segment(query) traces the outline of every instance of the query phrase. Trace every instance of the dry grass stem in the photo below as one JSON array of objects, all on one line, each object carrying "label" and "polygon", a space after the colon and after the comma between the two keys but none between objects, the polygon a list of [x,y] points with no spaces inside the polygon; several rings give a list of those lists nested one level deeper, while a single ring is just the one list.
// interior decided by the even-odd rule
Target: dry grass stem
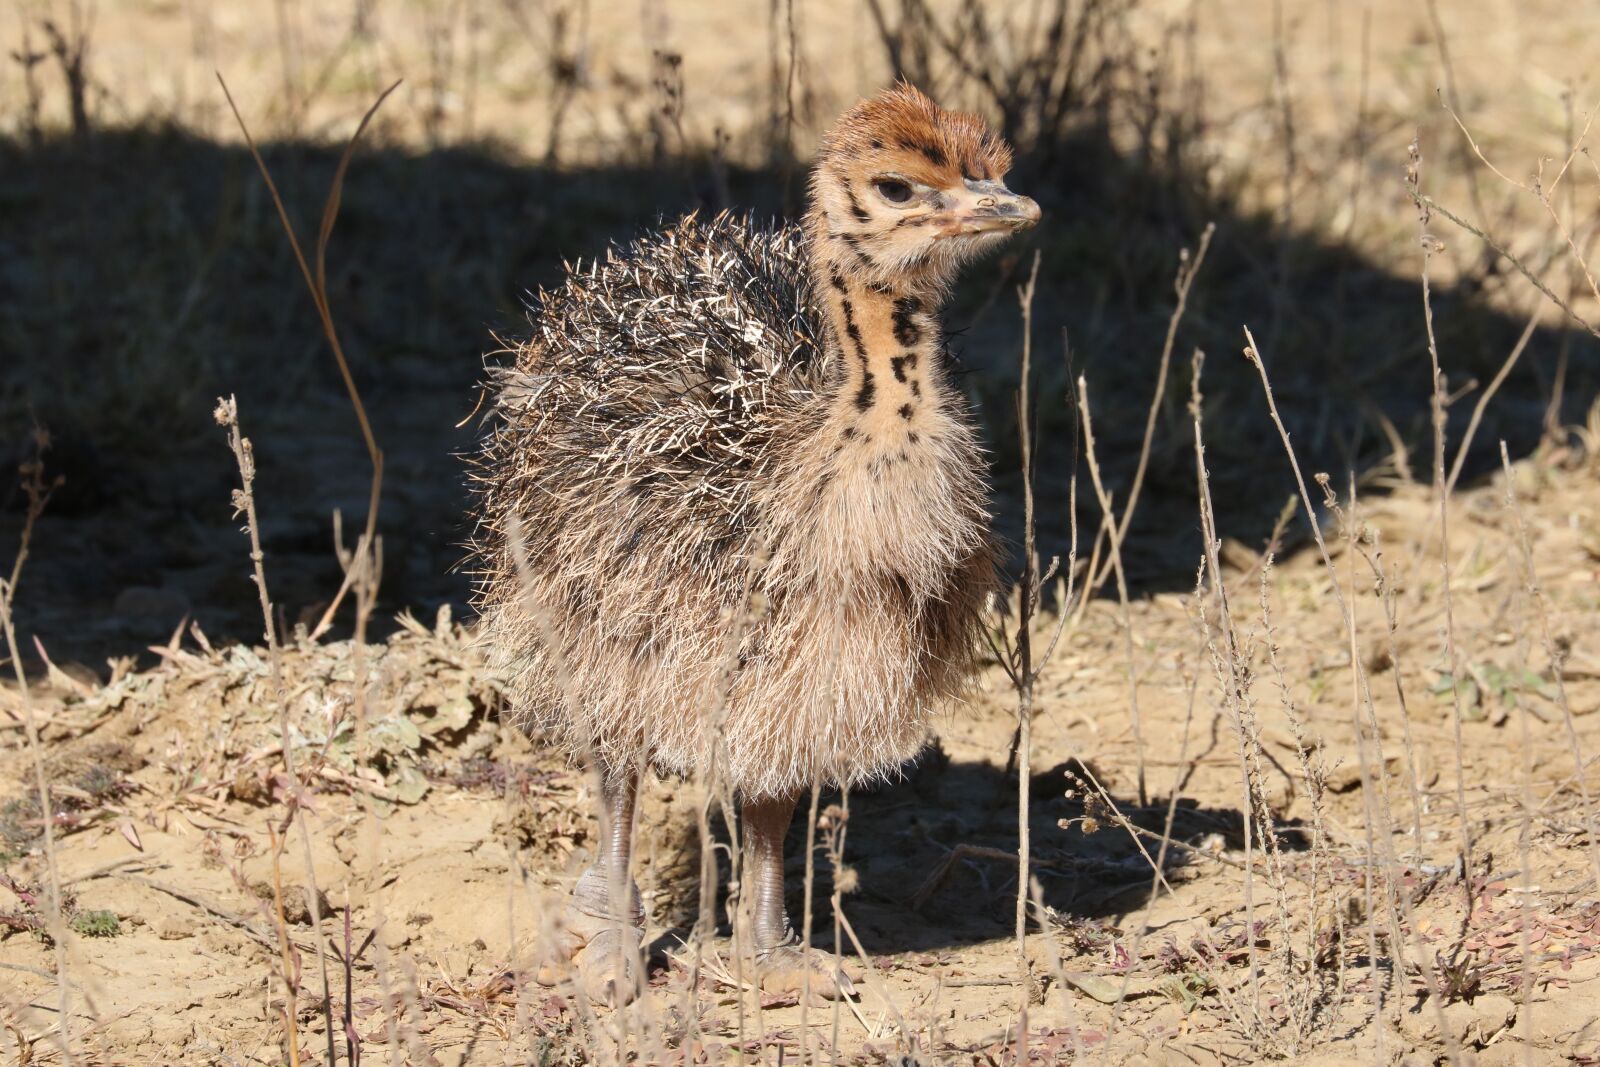
[{"label": "dry grass stem", "polygon": [[1517,531],[1517,546],[1525,575],[1525,591],[1535,609],[1542,646],[1547,657],[1574,767],[1573,781],[1579,793],[1587,834],[1589,855],[1595,872],[1596,885],[1600,887],[1600,824],[1596,820],[1594,803],[1587,782],[1588,763],[1583,753],[1566,684],[1566,654],[1550,623],[1550,610],[1537,574],[1531,536],[1516,489],[1516,476],[1503,440],[1500,446],[1507,507],[1514,517]]},{"label": "dry grass stem", "polygon": [[[1243,328],[1247,343],[1243,353],[1258,373],[1272,423],[1279,436],[1294,475],[1303,511],[1308,521],[1351,649],[1357,651],[1355,611],[1324,537],[1320,519],[1311,498],[1288,431],[1279,412],[1265,364],[1248,327]],[[1360,655],[1351,657],[1356,745],[1361,782],[1381,785],[1384,765],[1369,681]],[[1442,1003],[1432,967],[1425,955],[1418,953],[1416,964],[1424,980],[1451,1063],[1460,1063],[1459,1040],[1446,1026]],[[1376,892],[1370,881],[1378,865],[1379,818],[1383,819],[1382,840],[1389,840],[1387,819],[1382,810],[1368,805],[1367,851],[1368,855],[1366,891],[1369,922]],[[1372,973],[1375,1022],[1381,1020],[1381,990],[1383,978],[1376,973],[1377,962],[1375,932],[1369,929],[1369,968]],[[1414,933],[1416,926],[1410,919],[1410,897],[1400,892],[1398,897],[1406,913],[1407,925]],[[1462,867],[1463,880],[1470,885],[1468,868]],[[1374,762],[1368,741],[1379,749]],[[1460,809],[1459,818],[1464,821],[1467,811]],[[1403,940],[1395,938],[1397,950]]]},{"label": "dry grass stem", "polygon": [[[1186,311],[1191,290],[1205,259],[1216,230],[1215,222],[1209,222],[1203,231],[1193,254],[1186,248],[1179,253],[1179,265],[1173,283],[1175,305],[1169,318],[1156,373],[1156,383],[1147,413],[1139,454],[1121,517],[1114,528],[1118,540],[1125,542],[1141,495],[1153,446],[1156,429],[1163,407],[1177,333]],[[1111,563],[1106,561],[1085,584],[1084,600],[1094,596],[1109,574]],[[1096,534],[1096,548],[1101,536],[1110,530],[1103,526]]]},{"label": "dry grass stem", "polygon": [[1018,823],[1017,886],[1015,909],[1015,934],[1019,970],[1020,994],[1017,1061],[1027,1062],[1028,1008],[1032,998],[1033,979],[1026,949],[1027,898],[1030,875],[1031,836],[1029,827],[1032,743],[1033,694],[1036,679],[1031,632],[1041,587],[1034,522],[1032,412],[1030,394],[1032,315],[1040,258],[1036,251],[1027,283],[1017,289],[1023,329],[1020,376],[1016,400],[1024,498],[1024,560],[1015,643],[1016,658],[1013,667],[1017,693],[1018,751],[1017,819]]},{"label": "dry grass stem", "polygon": [[1414,193],[1415,201],[1420,210],[1436,213],[1477,238],[1504,259],[1549,300],[1572,320],[1593,336],[1600,340],[1600,329],[1577,312],[1568,301],[1559,296],[1520,258],[1483,230],[1437,202],[1433,197]]},{"label": "dry grass stem", "polygon": [[14,616],[15,596],[36,526],[59,482],[45,482],[43,456],[50,440],[41,428],[34,431],[34,455],[32,461],[21,465],[21,484],[27,502],[19,546],[8,578],[0,588],[0,626],[4,629],[7,651],[15,675],[26,742],[33,774],[33,786],[38,800],[48,880],[46,923],[53,949],[58,1018],[54,1039],[67,1067],[77,1063],[70,991],[73,984],[68,969],[69,928],[65,920],[50,786],[45,767],[45,757],[26,674],[17,641]]},{"label": "dry grass stem", "polygon": [[1530,315],[1524,328],[1513,348],[1475,404],[1467,427],[1464,432],[1444,487],[1445,496],[1452,494],[1465,464],[1471,444],[1481,423],[1484,412],[1520,359],[1535,331],[1539,317],[1537,307]]},{"label": "dry grass stem", "polygon": [[[1571,255],[1576,266],[1581,270],[1593,295],[1600,301],[1600,290],[1583,254],[1579,249],[1571,232],[1551,201],[1573,161],[1582,150],[1600,105],[1591,109],[1581,133],[1573,143],[1559,171],[1547,188],[1543,181],[1544,159],[1539,162],[1537,175],[1531,185],[1508,177],[1485,156],[1458,113],[1458,107],[1453,100],[1446,108],[1472,152],[1487,168],[1504,182],[1535,197],[1545,209]],[[1480,203],[1477,208],[1480,217],[1485,217]]]},{"label": "dry grass stem", "polygon": [[1114,504],[1102,480],[1096,452],[1086,379],[1081,374],[1077,380],[1077,401],[1084,439],[1085,456],[1102,515],[1101,531],[1108,536],[1110,558],[1117,581],[1118,597],[1121,614],[1130,717],[1135,749],[1138,803],[1142,807],[1148,806],[1145,766],[1144,740],[1139,711],[1138,690],[1137,641],[1134,631],[1128,586],[1122,560],[1122,533],[1116,526]]},{"label": "dry grass stem", "polygon": [[[1259,768],[1253,757],[1260,746],[1250,694],[1249,652],[1241,648],[1239,633],[1234,623],[1219,558],[1220,538],[1217,532],[1198,414],[1202,407],[1198,390],[1204,355],[1197,351],[1193,363],[1192,407],[1195,412],[1195,455],[1205,570],[1210,576],[1211,596],[1217,616],[1215,630],[1205,609],[1205,599],[1197,594],[1196,607],[1224,707],[1228,710],[1239,748],[1241,782],[1245,792],[1242,805],[1244,858],[1243,908],[1247,930],[1255,930],[1255,853],[1257,833],[1270,833],[1270,813],[1264,825],[1257,825],[1261,813],[1268,811],[1265,803],[1256,802],[1261,789]],[[1265,1024],[1255,937],[1246,938],[1249,977],[1251,1034],[1261,1032]]]},{"label": "dry grass stem", "polygon": [[[319,315],[321,324],[346,388],[373,469],[365,529],[354,555],[364,561],[375,551],[377,515],[383,476],[383,454],[378,445],[335,326],[327,291],[326,250],[339,210],[345,176],[359,140],[377,111],[401,83],[397,81],[384,90],[366,111],[340,157],[323,209],[315,249],[315,273],[307,261],[284,202],[220,72],[216,75],[262,178],[266,184],[296,260]],[[345,579],[313,631],[318,637],[326,631],[340,603],[361,573],[346,567]]]},{"label": "dry grass stem", "polygon": [[[354,410],[373,469],[365,530],[353,551],[346,550],[339,535],[339,514],[335,513],[335,546],[344,575],[336,595],[313,632],[313,639],[326,631],[342,598],[353,589],[356,595],[355,643],[356,655],[353,691],[356,750],[366,749],[366,665],[362,652],[382,570],[382,547],[376,529],[384,463],[335,326],[327,291],[326,250],[338,213],[345,177],[359,139],[384,101],[400,84],[396,81],[367,109],[340,157],[323,209],[315,249],[315,270],[309,265],[284,202],[220,71],[216,76],[269,193],[315,307]],[[248,479],[244,492],[252,512],[252,553],[270,647],[275,645],[271,608],[260,560],[260,551]],[[331,1018],[331,995],[318,911],[314,916],[318,924],[318,947],[324,985],[323,1005],[327,1020],[330,1061],[334,1028]],[[377,837],[369,795],[361,793],[366,808],[362,826],[370,870],[376,870]],[[376,949],[380,976],[388,995],[388,948],[380,937]],[[314,888],[309,833],[302,820],[302,838],[313,900],[319,895]],[[401,992],[413,1018],[418,1010],[414,986],[407,981]],[[388,1024],[391,1053],[397,1051],[399,1034],[392,1014]],[[236,450],[243,476],[249,452]],[[286,765],[291,766],[289,736],[284,737]],[[381,927],[383,911],[380,890],[375,899]],[[303,786],[291,770],[297,800]],[[416,1037],[407,1026],[407,1037],[414,1046]],[[232,411],[237,436],[236,408]]]},{"label": "dry grass stem", "polygon": [[[1460,677],[1461,661],[1457,651],[1449,521],[1450,501],[1446,472],[1447,386],[1438,351],[1430,292],[1430,262],[1438,241],[1429,231],[1430,213],[1425,207],[1419,210],[1420,244],[1422,250],[1421,291],[1431,375],[1431,403],[1433,442],[1433,477],[1440,557],[1440,566],[1445,624],[1444,637],[1446,663],[1452,680]],[[1465,796],[1465,756],[1462,730],[1464,715],[1460,687],[1452,683],[1453,733],[1456,767],[1456,795],[1466,891],[1469,895],[1473,868],[1473,843]],[[1415,200],[1420,192],[1421,153],[1417,140],[1412,141],[1406,179]]]},{"label": "dry grass stem", "polygon": [[305,814],[305,783],[297,763],[280,647],[267,581],[254,488],[256,468],[252,443],[242,434],[236,397],[219,398],[213,418],[228,431],[228,440],[240,477],[240,488],[233,493],[234,518],[245,515],[254,582],[257,588],[267,646],[273,696],[277,711],[284,768],[291,790],[281,829],[269,826],[274,870],[274,891],[284,963],[285,1019],[291,1063],[299,1064],[296,1010],[299,989],[298,964],[294,961],[282,917],[283,903],[279,866],[288,828],[298,824],[306,879],[306,895],[313,924],[322,989],[321,1004],[326,1030],[328,1063],[334,1063],[335,1026],[332,1014],[331,980],[322,926],[321,893],[313,860],[312,832]]}]

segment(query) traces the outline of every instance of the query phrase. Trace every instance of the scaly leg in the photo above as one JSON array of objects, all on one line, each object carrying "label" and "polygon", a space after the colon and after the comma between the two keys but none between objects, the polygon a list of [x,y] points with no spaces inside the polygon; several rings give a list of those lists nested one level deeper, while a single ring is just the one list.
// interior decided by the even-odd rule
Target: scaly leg
[{"label": "scaly leg", "polygon": [[828,999],[856,995],[850,976],[834,967],[832,957],[818,951],[804,952],[787,918],[784,903],[784,838],[796,805],[795,798],[747,800],[743,807],[744,856],[742,881],[747,888],[761,989],[771,993],[803,991],[806,971],[811,972],[811,992]]},{"label": "scaly leg", "polygon": [[[638,775],[633,768],[622,770],[601,765],[599,771],[601,790],[599,809],[599,847],[594,860],[579,878],[563,920],[562,954],[577,965],[580,982],[592,1000],[620,1006],[632,1000],[639,990],[642,971],[640,947],[644,932],[643,908],[630,870]],[[552,985],[557,978],[552,968],[541,969],[540,980]]]}]

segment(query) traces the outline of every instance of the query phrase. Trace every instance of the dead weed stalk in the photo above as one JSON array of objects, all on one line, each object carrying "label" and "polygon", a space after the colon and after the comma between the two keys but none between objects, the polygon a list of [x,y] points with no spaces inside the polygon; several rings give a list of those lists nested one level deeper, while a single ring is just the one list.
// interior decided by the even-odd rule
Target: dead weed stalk
[{"label": "dead weed stalk", "polygon": [[[367,109],[341,155],[324,202],[314,253],[315,270],[306,257],[282,197],[220,71],[216,76],[273,202],[343,380],[373,468],[365,527],[353,550],[344,546],[339,513],[334,516],[335,548],[344,576],[338,591],[309,637],[313,641],[327,631],[344,596],[355,592],[352,705],[355,719],[355,751],[366,751],[367,664],[364,652],[369,620],[374,609],[382,570],[382,549],[377,526],[384,462],[334,322],[327,288],[326,249],[338,216],[344,180],[356,147],[375,114],[400,83],[391,84]],[[378,833],[373,799],[363,791],[358,795],[363,809],[363,836],[369,871],[377,871]],[[271,609],[259,556],[259,539],[252,522],[252,549],[270,646],[274,637]],[[388,950],[385,937],[376,938],[378,970],[387,1005],[390,992]],[[317,913],[319,955],[324,961],[324,1002],[331,1047],[333,1030],[320,918]],[[420,1011],[415,983],[402,982],[402,1000],[412,1015]],[[374,927],[381,930],[385,921],[380,888],[374,890]],[[392,1014],[387,1021],[391,1056],[398,1052],[399,1034]],[[310,844],[302,823],[308,876],[312,881]],[[409,1044],[416,1046],[416,1034],[406,1027]],[[287,766],[291,744],[286,734],[284,747]],[[354,1042],[348,1038],[347,1054],[355,1056]],[[237,434],[235,405],[232,413]]]},{"label": "dead weed stalk", "polygon": [[1207,223],[1193,254],[1186,248],[1180,250],[1178,267],[1173,282],[1175,305],[1169,317],[1156,375],[1156,383],[1147,413],[1139,455],[1120,520],[1112,524],[1103,523],[1097,531],[1091,554],[1099,563],[1085,580],[1083,595],[1076,612],[1079,618],[1113,569],[1112,560],[1099,560],[1101,539],[1108,533],[1114,534],[1118,541],[1125,542],[1141,495],[1152,451],[1156,429],[1163,407],[1170,375],[1171,360],[1179,328],[1183,320],[1194,282],[1203,264],[1215,233],[1215,223]]},{"label": "dead weed stalk", "polygon": [[[1252,690],[1254,680],[1252,643],[1235,621],[1220,561],[1220,541],[1204,457],[1203,432],[1199,414],[1203,409],[1199,385],[1204,354],[1196,353],[1192,374],[1192,406],[1195,417],[1195,456],[1201,529],[1204,545],[1203,574],[1209,576],[1211,606],[1197,589],[1196,614],[1222,702],[1236,735],[1244,796],[1242,805],[1244,845],[1243,900],[1250,1000],[1248,1014],[1250,1037],[1271,1042],[1282,1055],[1297,1055],[1306,1019],[1294,1017],[1295,1028],[1284,1045],[1264,1014],[1261,987],[1261,966],[1258,960],[1255,911],[1255,854],[1258,836],[1263,843],[1274,888],[1278,929],[1276,943],[1286,946],[1293,942],[1279,839],[1267,794],[1261,763],[1260,729]],[[1295,969],[1292,955],[1285,959],[1284,981],[1292,986]]]},{"label": "dead weed stalk", "polygon": [[15,594],[38,522],[61,479],[45,481],[43,456],[50,443],[46,431],[35,427],[33,459],[20,465],[19,474],[27,505],[18,549],[8,578],[0,584],[0,625],[4,630],[8,655],[16,678],[25,733],[41,817],[48,884],[46,923],[54,953],[58,1017],[56,1043],[68,1067],[75,1063],[69,970],[67,960],[69,931],[64,912],[49,781],[26,673],[20,656],[13,613]]},{"label": "dead weed stalk", "polygon": [[1550,608],[1538,578],[1528,524],[1516,490],[1516,481],[1506,445],[1503,440],[1500,444],[1506,506],[1515,519],[1517,548],[1524,572],[1525,591],[1536,611],[1541,644],[1548,659],[1575,771],[1575,780],[1581,801],[1590,857],[1595,870],[1596,884],[1600,886],[1600,825],[1596,821],[1594,803],[1587,782],[1587,767],[1565,682],[1566,648],[1554,633],[1550,618]]},{"label": "dead weed stalk", "polygon": [[285,775],[292,791],[287,801],[281,827],[269,826],[273,873],[274,907],[283,967],[280,977],[285,991],[284,1019],[290,1064],[298,1067],[297,1007],[301,972],[285,926],[281,878],[281,855],[289,830],[298,824],[306,873],[306,891],[316,936],[318,962],[322,983],[321,1008],[324,1016],[329,1064],[334,1063],[334,1025],[327,954],[322,933],[321,897],[314,866],[310,827],[303,812],[305,787],[297,765],[280,644],[267,582],[254,490],[256,467],[252,442],[242,434],[236,397],[219,398],[213,417],[228,433],[228,440],[240,477],[240,487],[231,494],[235,517],[245,516],[254,581],[258,591],[270,666],[273,700],[277,708]]},{"label": "dead weed stalk", "polygon": [[[1021,366],[1016,402],[1024,507],[1024,546],[1023,573],[1015,594],[1017,615],[1013,624],[1002,614],[998,631],[997,658],[1016,692],[1016,729],[1012,745],[1017,773],[1017,885],[1015,901],[1015,936],[1020,987],[1018,1017],[1018,1063],[1027,1061],[1028,1012],[1037,984],[1026,950],[1027,906],[1029,901],[1031,836],[1030,832],[1031,728],[1034,711],[1034,689],[1071,616],[1065,603],[1059,605],[1055,629],[1041,656],[1035,657],[1032,632],[1043,586],[1054,576],[1060,561],[1053,559],[1048,569],[1041,574],[1036,544],[1035,502],[1033,488],[1035,449],[1032,430],[1033,402],[1031,397],[1032,315],[1041,255],[1035,253],[1027,282],[1017,288],[1022,325]],[[1073,516],[1070,555],[1066,576],[1069,592],[1076,576],[1076,522]]]},{"label": "dead weed stalk", "polygon": [[[1461,662],[1457,649],[1449,532],[1449,492],[1445,466],[1446,456],[1447,383],[1441,367],[1435,332],[1430,290],[1430,266],[1432,254],[1443,247],[1428,229],[1432,212],[1419,200],[1420,245],[1422,250],[1421,289],[1432,385],[1430,396],[1433,443],[1433,477],[1440,555],[1440,571],[1445,619],[1444,640],[1446,664],[1452,681],[1453,737],[1456,772],[1456,797],[1465,889],[1469,896],[1467,907],[1471,909],[1470,893],[1473,869],[1473,843],[1465,796],[1465,757],[1462,727],[1464,716],[1460,686],[1454,680],[1460,678]],[[1421,155],[1419,141],[1412,140],[1406,178],[1415,199],[1420,186]]]},{"label": "dead weed stalk", "polygon": [[[1110,561],[1116,578],[1119,609],[1121,615],[1130,718],[1135,748],[1137,799],[1140,807],[1148,807],[1143,734],[1139,711],[1138,693],[1137,638],[1135,634],[1128,585],[1122,559],[1123,532],[1116,523],[1113,501],[1103,482],[1095,445],[1086,379],[1080,375],[1077,380],[1079,417],[1081,421],[1086,459],[1102,517],[1101,531],[1108,536]],[[1086,588],[1085,602],[1089,592]]]},{"label": "dead weed stalk", "polygon": [[[1393,913],[1396,897],[1405,913],[1405,928],[1414,937],[1418,931],[1411,920],[1409,895],[1394,886],[1394,865],[1388,854],[1393,848],[1386,845],[1385,863],[1381,871],[1376,841],[1392,842],[1392,826],[1388,817],[1386,798],[1380,804],[1371,798],[1383,796],[1384,766],[1382,744],[1368,678],[1360,652],[1354,607],[1324,537],[1321,521],[1308,490],[1300,463],[1280,414],[1265,363],[1248,326],[1244,354],[1256,370],[1261,381],[1268,414],[1280,438],[1295,479],[1297,490],[1349,642],[1352,688],[1352,713],[1363,792],[1367,795],[1366,920],[1368,932],[1369,969],[1374,1001],[1373,1020],[1381,1023],[1385,1006],[1382,994],[1385,977],[1377,972],[1379,962],[1376,932],[1372,925],[1378,891],[1372,880],[1383,873],[1382,892],[1393,917],[1394,950],[1399,953],[1406,942],[1400,938],[1399,917]],[[1415,964],[1423,977],[1451,1063],[1460,1063],[1459,1040],[1445,1024],[1442,1002],[1427,954],[1418,949]],[[1333,505],[1326,475],[1318,478],[1327,496],[1325,507]],[[1470,873],[1464,868],[1464,880],[1470,880]],[[1380,1042],[1383,1034],[1381,1025],[1377,1032]]]}]

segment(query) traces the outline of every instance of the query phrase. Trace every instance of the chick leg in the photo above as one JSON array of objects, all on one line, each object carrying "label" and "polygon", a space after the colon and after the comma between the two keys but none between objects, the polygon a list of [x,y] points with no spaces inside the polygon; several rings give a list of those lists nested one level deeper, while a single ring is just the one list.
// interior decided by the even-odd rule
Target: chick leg
[{"label": "chick leg", "polygon": [[746,801],[743,808],[744,855],[742,880],[747,890],[761,989],[770,993],[802,991],[807,984],[805,975],[809,970],[812,993],[830,999],[856,994],[849,975],[835,968],[831,956],[815,951],[805,952],[788,920],[784,904],[784,838],[796,805],[795,797]]},{"label": "chick leg", "polygon": [[[638,774],[632,769],[600,768],[599,839],[596,857],[578,880],[563,920],[562,953],[577,966],[579,979],[590,999],[616,1006],[630,1002],[637,994],[643,969],[639,955],[645,922],[638,891],[630,872]],[[540,980],[556,978],[551,967],[541,971]]]}]

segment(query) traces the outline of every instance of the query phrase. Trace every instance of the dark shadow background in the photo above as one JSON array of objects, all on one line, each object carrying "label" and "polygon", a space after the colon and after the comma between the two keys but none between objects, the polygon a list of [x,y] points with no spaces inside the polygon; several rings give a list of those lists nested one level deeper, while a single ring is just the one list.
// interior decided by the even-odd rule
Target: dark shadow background
[{"label": "dark shadow background", "polygon": [[[857,877],[845,900],[849,919],[869,954],[928,953],[1009,937],[1015,927],[1018,779],[989,760],[951,760],[936,743],[897,781],[853,791],[841,821],[842,796],[831,788],[820,793],[818,809],[832,826],[843,825],[842,862]],[[1031,874],[1067,937],[1080,940],[1079,951],[1102,946],[1109,930],[1148,902],[1167,818],[1167,799],[1158,797],[1141,807],[1127,769],[1069,760],[1032,773],[1030,806]],[[1172,816],[1171,843],[1162,859],[1163,876],[1172,886],[1218,869],[1194,856],[1196,848],[1211,857],[1217,840],[1229,851],[1244,848],[1243,817],[1235,807],[1207,807],[1181,795]],[[702,852],[698,835],[688,826],[673,838],[673,861],[639,875],[655,892],[651,916],[666,927],[654,949],[660,954],[687,939],[699,916],[698,895]],[[833,943],[832,895],[836,873],[825,828],[816,837],[813,944],[830,949]],[[786,907],[797,929],[804,913],[807,799],[803,799],[786,838]],[[730,833],[715,816],[717,909],[723,934],[729,933]],[[1309,859],[1310,830],[1296,818],[1275,822],[1283,863],[1291,872]],[[1117,812],[1145,834],[1138,842],[1093,797],[1093,781],[1102,783]]]},{"label": "dark shadow background", "polygon": [[[859,873],[860,889],[850,900],[850,917],[870,954],[929,951],[1006,937],[1014,931],[1016,882],[1015,856],[1017,848],[1017,777],[988,762],[949,760],[936,747],[899,783],[851,795],[844,861]],[[1104,934],[1096,919],[1110,926],[1146,904],[1152,887],[1152,860],[1158,856],[1167,813],[1165,797],[1143,808],[1114,767],[1085,768],[1075,758],[1032,775],[1030,812],[1031,875],[1039,881],[1042,902],[1084,937]],[[1184,846],[1199,847],[1206,838],[1221,837],[1228,849],[1243,849],[1243,819],[1236,808],[1207,808],[1181,796],[1172,821],[1172,840],[1161,869],[1172,885],[1215,867],[1198,863]],[[791,914],[798,916],[803,902],[804,818],[798,818],[789,838]],[[1149,836],[1141,840],[1150,860],[1128,832],[1111,821],[1104,808],[1083,805],[1093,779],[1105,784],[1115,809]],[[1283,820],[1276,826],[1286,863],[1293,865],[1309,841],[1298,820]],[[831,936],[831,919],[824,904],[816,932],[819,940]],[[819,855],[820,886],[831,893],[833,875]],[[839,803],[837,795],[827,795],[822,804]]]},{"label": "dark shadow background", "polygon": [[[351,529],[364,517],[369,466],[343,389],[265,190],[244,150],[197,140],[175,129],[98,133],[91,142],[0,143],[0,375],[8,470],[30,452],[30,417],[51,432],[47,469],[65,478],[41,524],[18,598],[21,633],[91,658],[165,637],[186,612],[219,637],[255,637],[246,545],[229,516],[234,463],[210,414],[218,395],[237,394],[245,433],[255,441],[270,585],[291,620],[311,613],[338,585],[329,515],[340,507]],[[1036,310],[1042,551],[1064,550],[1066,481],[1076,449],[1062,334],[1090,388],[1102,466],[1118,501],[1131,478],[1170,307],[1176,255],[1213,219],[1219,229],[1180,330],[1146,486],[1127,554],[1132,579],[1142,588],[1186,587],[1199,551],[1188,401],[1190,352],[1205,348],[1206,439],[1221,531],[1258,547],[1293,487],[1254,372],[1239,354],[1246,323],[1265,350],[1279,404],[1307,471],[1369,471],[1393,452],[1377,421],[1387,417],[1409,447],[1413,470],[1427,477],[1429,376],[1419,285],[1308,236],[1290,239],[1293,270],[1274,326],[1273,223],[1243,215],[1086,135],[1052,173],[1022,160],[1011,183],[1042,202],[1047,220],[1024,244],[973,270],[946,318],[992,447],[1001,531],[1018,540],[1014,390],[1019,332],[1013,292],[1035,248],[1043,256]],[[492,329],[516,336],[524,291],[559,280],[562,258],[590,257],[664,216],[715,205],[709,186],[643,168],[557,173],[512,163],[490,148],[419,153],[364,149],[352,168],[329,257],[331,303],[388,466],[379,523],[385,540],[382,612],[465,604],[467,580],[450,569],[460,559],[467,499],[459,454],[474,447],[476,387]],[[1501,436],[1519,456],[1538,443],[1557,350],[1571,347],[1565,418],[1578,418],[1594,398],[1598,355],[1591,341],[1541,329],[1478,432],[1467,476],[1492,468]],[[1453,386],[1491,377],[1521,329],[1461,287],[1434,291],[1438,341]],[[266,156],[309,234],[338,155],[327,147],[280,143]],[[730,173],[732,205],[773,217],[784,199],[776,171]],[[0,530],[12,546],[20,528],[22,496],[8,484]],[[1084,482],[1079,527],[1091,531],[1098,515]],[[1450,411],[1457,440],[1473,397]]]}]

